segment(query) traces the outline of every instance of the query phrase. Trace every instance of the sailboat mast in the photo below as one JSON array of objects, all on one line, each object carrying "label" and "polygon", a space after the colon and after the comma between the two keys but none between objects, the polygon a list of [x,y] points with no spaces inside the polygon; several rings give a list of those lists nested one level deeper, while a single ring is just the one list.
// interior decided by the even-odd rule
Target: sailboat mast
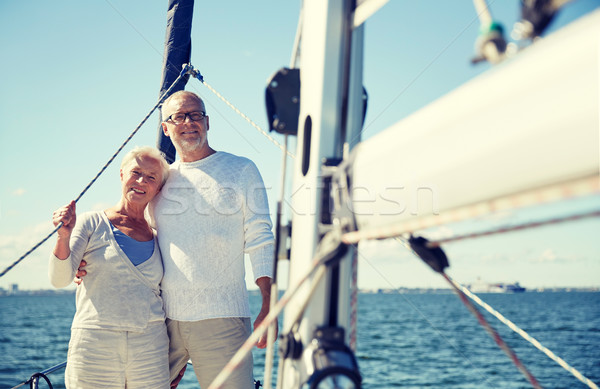
[{"label": "sailboat mast", "polygon": [[[190,63],[191,51],[191,34],[193,14],[194,0],[169,0],[167,15],[167,24],[165,40],[165,46],[163,58],[163,70],[159,97],[163,95],[181,73],[182,65]],[[160,122],[157,133],[157,148],[163,152],[168,162],[170,163],[174,162],[176,153],[175,149],[169,137],[164,136]],[[189,77],[187,74],[178,84],[173,87],[171,93],[184,89]]]},{"label": "sailboat mast", "polygon": [[[333,228],[330,211],[331,198],[327,184],[324,180],[324,160],[330,165],[335,165],[342,159],[346,143],[356,143],[359,138],[363,115],[362,70],[362,29],[354,32],[353,19],[355,0],[306,0],[303,4],[303,15],[304,21],[302,29],[300,79],[301,93],[297,149],[292,192],[292,228],[290,272],[289,285],[295,285],[311,266],[325,229]],[[284,347],[291,346],[295,351],[283,357],[279,371],[279,387],[289,388],[298,387],[313,380],[318,368],[311,365],[310,348],[315,338],[335,331],[337,337],[342,329],[344,336],[340,340],[343,345],[349,344],[351,307],[352,263],[353,252],[350,250],[326,269],[325,274],[315,286],[313,297],[304,305],[311,291],[311,282],[318,282],[315,278],[302,287],[285,309],[282,332]]]}]

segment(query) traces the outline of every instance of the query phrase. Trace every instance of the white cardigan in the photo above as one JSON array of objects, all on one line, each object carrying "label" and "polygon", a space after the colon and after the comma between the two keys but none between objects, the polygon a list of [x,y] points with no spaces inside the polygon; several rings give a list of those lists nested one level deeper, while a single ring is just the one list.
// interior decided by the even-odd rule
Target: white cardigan
[{"label": "white cardigan", "polygon": [[76,311],[71,328],[104,329],[132,331],[141,331],[151,322],[159,322],[165,319],[160,289],[163,270],[159,249],[155,239],[155,251],[148,260],[135,267],[116,242],[109,221],[104,212],[88,212],[79,215],[70,240],[71,255],[63,261],[54,255],[50,255],[49,275],[52,285],[60,289],[71,284],[82,258],[88,263],[85,268],[87,274],[76,290]]}]

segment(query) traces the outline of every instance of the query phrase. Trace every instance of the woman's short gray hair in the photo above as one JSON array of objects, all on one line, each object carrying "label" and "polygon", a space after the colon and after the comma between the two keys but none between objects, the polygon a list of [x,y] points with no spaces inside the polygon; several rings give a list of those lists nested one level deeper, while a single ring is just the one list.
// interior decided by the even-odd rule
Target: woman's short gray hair
[{"label": "woman's short gray hair", "polygon": [[154,147],[148,146],[136,146],[123,157],[121,164],[121,169],[131,161],[138,158],[146,157],[151,158],[159,162],[161,168],[162,174],[162,178],[161,189],[167,179],[169,174],[169,165],[166,160],[163,153]]}]

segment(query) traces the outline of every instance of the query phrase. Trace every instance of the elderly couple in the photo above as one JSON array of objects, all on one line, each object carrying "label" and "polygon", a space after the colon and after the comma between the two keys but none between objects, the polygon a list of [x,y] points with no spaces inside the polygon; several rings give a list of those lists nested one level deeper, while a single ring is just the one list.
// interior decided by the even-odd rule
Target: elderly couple
[{"label": "elderly couple", "polygon": [[[62,223],[50,261],[49,275],[54,287],[66,287],[76,275],[82,279],[76,293],[76,311],[72,325],[65,378],[66,388],[163,388],[176,387],[190,358],[202,389],[207,387],[251,333],[249,304],[245,281],[244,252],[249,255],[256,282],[262,294],[262,306],[253,327],[258,326],[268,313],[273,265],[273,239],[265,189],[256,166],[250,160],[212,149],[208,143],[209,120],[202,99],[191,92],[181,91],[169,97],[162,106],[162,129],[175,145],[181,159],[169,167],[158,150],[150,147],[136,148],[123,158],[120,173],[122,188],[121,199],[116,205],[101,212],[87,212],[76,218],[74,201],[53,213],[54,225]],[[253,362],[251,354],[241,367],[235,370],[225,387],[237,389],[253,387]],[[260,348],[266,347],[266,338],[261,338],[256,345]]]}]

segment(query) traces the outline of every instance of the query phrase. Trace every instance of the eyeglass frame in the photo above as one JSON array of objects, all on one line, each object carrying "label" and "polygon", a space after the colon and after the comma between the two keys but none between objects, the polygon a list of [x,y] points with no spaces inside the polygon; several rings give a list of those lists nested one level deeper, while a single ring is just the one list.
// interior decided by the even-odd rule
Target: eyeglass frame
[{"label": "eyeglass frame", "polygon": [[[164,122],[168,122],[169,121],[177,125],[185,123],[185,122],[188,117],[190,121],[195,122],[200,121],[203,119],[208,117],[204,111],[192,111],[190,112],[186,112],[184,113],[180,112],[169,115],[164,121]],[[184,115],[182,121],[178,123],[171,118],[175,115]],[[197,120],[192,119],[190,115],[195,113],[201,114],[201,118]]]}]

